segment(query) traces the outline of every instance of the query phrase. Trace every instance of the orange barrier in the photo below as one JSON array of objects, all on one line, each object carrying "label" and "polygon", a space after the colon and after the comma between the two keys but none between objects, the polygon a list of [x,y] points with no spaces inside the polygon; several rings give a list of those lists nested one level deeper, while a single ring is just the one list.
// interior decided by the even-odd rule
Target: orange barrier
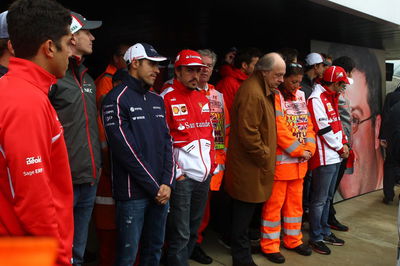
[{"label": "orange barrier", "polygon": [[58,244],[56,239],[51,238],[37,237],[0,237],[0,266],[54,266],[56,261],[57,251]]}]

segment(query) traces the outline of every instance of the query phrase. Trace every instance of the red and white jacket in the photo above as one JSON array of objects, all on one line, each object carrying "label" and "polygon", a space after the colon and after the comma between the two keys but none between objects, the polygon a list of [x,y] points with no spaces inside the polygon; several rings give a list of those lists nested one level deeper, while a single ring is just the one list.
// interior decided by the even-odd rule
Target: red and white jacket
[{"label": "red and white jacket", "polygon": [[210,106],[209,101],[204,94],[196,90],[191,90],[187,88],[178,80],[174,79],[173,84],[164,90],[161,95],[164,99],[166,114],[166,120],[170,129],[170,133],[173,139],[173,150],[175,161],[177,165],[176,174],[176,178],[184,175],[194,180],[202,182],[206,180],[209,175],[213,173],[216,167],[215,158],[213,129],[210,117]]},{"label": "red and white jacket", "polygon": [[324,165],[329,165],[342,162],[340,156],[343,152],[343,145],[347,143],[347,140],[343,130],[338,109],[338,96],[340,95],[335,92],[330,91],[319,84],[316,84],[312,93],[308,100],[308,108],[310,112],[316,137],[317,150],[309,162],[309,167],[311,170]]},{"label": "red and white jacket", "polygon": [[64,139],[63,129],[58,119],[57,115],[48,98],[49,87],[56,82],[55,77],[37,65],[24,59],[12,58],[9,65],[10,71],[0,79],[0,133],[0,236],[43,236],[52,237],[58,241],[58,253],[56,265],[71,265],[73,233],[73,189],[66,145]]}]

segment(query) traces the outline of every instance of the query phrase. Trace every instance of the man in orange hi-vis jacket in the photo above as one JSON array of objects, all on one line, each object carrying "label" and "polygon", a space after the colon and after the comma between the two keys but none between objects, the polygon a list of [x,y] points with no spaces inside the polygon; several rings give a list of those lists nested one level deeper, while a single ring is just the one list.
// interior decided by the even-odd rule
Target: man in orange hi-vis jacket
[{"label": "man in orange hi-vis jacket", "polygon": [[283,240],[285,248],[306,256],[311,254],[311,248],[302,243],[301,223],[303,211],[302,208],[302,201],[303,179],[307,170],[307,160],[310,159],[315,151],[315,134],[313,130],[312,122],[309,116],[304,93],[298,89],[304,72],[300,64],[292,63],[288,63],[286,69],[286,73],[284,77],[284,82],[276,89],[275,100],[277,135],[276,164],[275,168],[274,181],[270,198],[266,202],[263,207],[262,218],[262,228],[261,249],[265,256],[271,261],[277,263],[283,263],[285,260],[284,256],[279,252],[281,225],[284,229],[284,235]]}]

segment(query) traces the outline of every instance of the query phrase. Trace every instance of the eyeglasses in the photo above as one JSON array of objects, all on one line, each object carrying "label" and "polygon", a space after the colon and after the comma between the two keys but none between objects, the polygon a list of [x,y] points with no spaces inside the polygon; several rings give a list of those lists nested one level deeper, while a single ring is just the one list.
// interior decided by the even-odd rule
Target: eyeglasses
[{"label": "eyeglasses", "polygon": [[375,115],[371,115],[371,116],[365,119],[361,120],[357,118],[353,117],[351,120],[352,128],[353,133],[357,132],[358,130],[359,125],[375,117]]}]

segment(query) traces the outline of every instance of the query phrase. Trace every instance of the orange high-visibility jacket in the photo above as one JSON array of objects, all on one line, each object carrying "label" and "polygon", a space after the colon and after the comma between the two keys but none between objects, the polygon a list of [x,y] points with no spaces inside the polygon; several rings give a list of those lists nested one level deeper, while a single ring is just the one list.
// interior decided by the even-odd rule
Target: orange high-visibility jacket
[{"label": "orange high-visibility jacket", "polygon": [[314,154],[316,148],[315,141],[315,133],[313,130],[313,125],[307,107],[305,96],[303,91],[298,89],[290,96],[292,96],[290,100],[285,100],[282,94],[279,90],[276,90],[275,101],[277,136],[276,165],[275,169],[274,180],[290,180],[302,178],[305,176],[308,167],[307,162],[300,157],[306,149],[307,150]]},{"label": "orange high-visibility jacket", "polygon": [[[115,221],[115,203],[112,197],[112,190],[111,171],[109,153],[108,147],[104,130],[100,115],[98,117],[99,137],[102,152],[103,164],[102,171],[97,190],[94,215],[97,229],[111,230],[116,228]],[[112,77],[118,69],[112,65],[108,65],[104,73],[97,78],[95,82],[96,86],[96,98],[97,106],[101,107],[101,102],[106,94],[113,88],[112,81]]]}]

